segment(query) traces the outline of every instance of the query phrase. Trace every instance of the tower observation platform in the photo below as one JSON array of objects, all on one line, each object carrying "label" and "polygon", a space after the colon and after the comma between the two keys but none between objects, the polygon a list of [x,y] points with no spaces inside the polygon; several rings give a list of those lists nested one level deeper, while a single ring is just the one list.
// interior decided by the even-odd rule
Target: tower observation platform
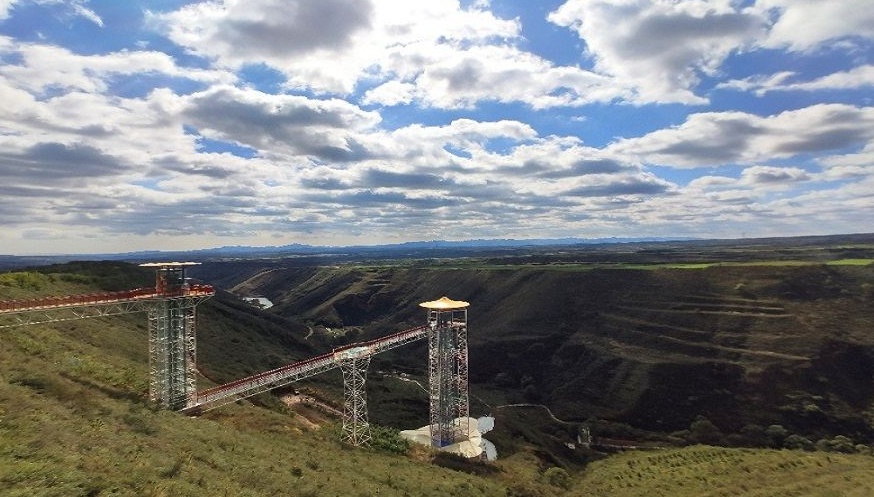
[{"label": "tower observation platform", "polygon": [[429,386],[430,416],[430,432],[433,447],[442,447],[454,444],[469,437],[469,401],[467,313],[468,302],[451,300],[444,296],[437,300],[418,304],[427,310]]}]

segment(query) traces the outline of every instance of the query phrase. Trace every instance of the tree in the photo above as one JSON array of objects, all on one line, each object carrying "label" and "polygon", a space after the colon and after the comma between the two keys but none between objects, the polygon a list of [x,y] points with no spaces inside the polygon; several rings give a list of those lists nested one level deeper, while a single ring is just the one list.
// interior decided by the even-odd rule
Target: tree
[{"label": "tree", "polygon": [[755,424],[747,424],[741,430],[741,435],[746,439],[746,443],[750,446],[757,447],[764,447],[768,444],[769,440],[764,428],[762,426]]},{"label": "tree", "polygon": [[711,445],[720,443],[724,436],[720,429],[716,426],[707,418],[699,415],[691,424],[689,429],[690,433],[689,438],[693,443],[709,444]]},{"label": "tree", "polygon": [[831,452],[852,453],[856,451],[854,443],[851,438],[841,435],[836,435],[832,440],[824,439],[819,440],[816,444],[816,449]]},{"label": "tree", "polygon": [[769,426],[765,429],[765,433],[768,437],[769,445],[774,448],[778,448],[783,446],[784,441],[790,433],[783,426],[774,424]]},{"label": "tree", "polygon": [[547,483],[553,486],[565,489],[569,489],[571,485],[570,475],[567,471],[559,467],[551,467],[544,472],[543,477]]},{"label": "tree", "polygon": [[802,436],[795,434],[787,436],[783,442],[783,446],[788,449],[799,450],[811,451],[815,449],[814,443],[810,440]]}]

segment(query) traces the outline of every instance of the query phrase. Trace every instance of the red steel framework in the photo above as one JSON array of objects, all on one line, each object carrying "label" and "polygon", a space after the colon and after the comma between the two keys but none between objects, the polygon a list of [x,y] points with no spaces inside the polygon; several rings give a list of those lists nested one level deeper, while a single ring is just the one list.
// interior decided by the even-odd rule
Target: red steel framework
[{"label": "red steel framework", "polygon": [[[196,349],[194,319],[196,305],[215,294],[213,286],[189,283],[185,277],[185,267],[196,263],[156,263],[144,265],[157,269],[156,287],[101,293],[0,301],[0,328],[38,324],[147,311],[149,318],[150,381],[150,398],[165,407],[195,415],[231,403],[337,368],[344,370],[344,396],[343,439],[356,446],[370,440],[367,418],[365,387],[367,365],[373,355],[428,337],[431,392],[431,422],[434,445],[440,447],[467,437],[459,431],[454,417],[467,417],[467,309],[429,310],[429,324],[412,328],[373,340],[351,344],[327,353],[201,391],[196,391]],[[453,337],[444,345],[443,337]]]},{"label": "red steel framework", "polygon": [[428,327],[419,326],[373,340],[351,344],[327,353],[247,377],[202,391],[198,393],[198,405],[185,411],[192,414],[203,412],[267,391],[287,385],[300,380],[342,366],[344,352],[353,349],[364,349],[362,356],[371,356],[426,337]]},{"label": "red steel framework", "polygon": [[213,286],[198,284],[191,284],[187,290],[177,289],[165,289],[160,292],[154,287],[140,288],[122,291],[64,296],[58,296],[0,301],[0,313],[11,314],[17,312],[29,312],[43,310],[50,310],[67,307],[93,305],[113,303],[121,303],[133,300],[152,299],[193,296],[211,296],[215,294]]},{"label": "red steel framework", "polygon": [[0,302],[0,328],[38,324],[141,312],[147,313],[149,329],[149,398],[163,407],[178,410],[196,404],[196,341],[195,324],[196,306],[216,293],[212,286],[192,283],[185,276],[186,267],[198,264],[189,262],[142,264],[156,269],[156,283],[154,287],[113,292],[13,300]]}]

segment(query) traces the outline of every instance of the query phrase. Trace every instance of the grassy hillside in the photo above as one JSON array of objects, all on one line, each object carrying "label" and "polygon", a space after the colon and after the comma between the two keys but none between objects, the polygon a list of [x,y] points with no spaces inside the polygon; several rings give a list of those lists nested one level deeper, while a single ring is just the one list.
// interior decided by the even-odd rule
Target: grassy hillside
[{"label": "grassy hillside", "polygon": [[[144,316],[130,315],[0,330],[0,495],[20,496],[133,495],[312,495],[507,495],[501,479],[489,480],[433,465],[426,454],[419,459],[342,447],[332,424],[317,427],[296,412],[231,405],[196,419],[153,408],[147,401],[146,326]],[[203,368],[222,381],[312,353],[297,335],[301,326],[275,316],[260,317],[229,299],[219,298],[201,306],[199,316],[199,357]],[[44,268],[37,272],[0,274],[0,299],[91,292],[148,284],[148,274],[124,265],[87,264]]]},{"label": "grassy hillside", "polygon": [[[560,448],[570,428],[560,424],[541,427],[556,435],[548,451],[562,457],[547,459],[532,426],[550,424],[535,416],[504,419],[493,435],[506,457],[494,464],[472,464],[413,448],[405,455],[347,448],[337,443],[336,428],[324,416],[278,408],[278,403],[266,401],[271,410],[246,404],[228,406],[196,419],[153,408],[146,400],[146,333],[144,316],[134,315],[0,330],[0,496],[152,495],[157,496],[198,495],[388,496],[448,495],[471,496],[646,495],[716,495],[754,488],[767,496],[777,492],[845,495],[866,489],[874,469],[872,456],[694,447],[614,456],[592,463],[582,473],[579,453]],[[294,321],[253,311],[224,295],[200,307],[199,339],[201,366],[218,382],[311,353],[309,341],[301,338],[307,327]],[[0,299],[117,289],[149,283],[149,274],[125,265],[90,264],[49,267],[36,272],[0,274]],[[375,389],[395,389],[399,380],[376,374]],[[419,395],[411,384],[405,383],[408,397]],[[566,466],[567,475],[555,466]]]},{"label": "grassy hillside", "polygon": [[761,496],[866,496],[874,494],[874,460],[871,456],[817,453],[783,450],[728,449],[702,446],[660,451],[627,453],[613,456],[605,460],[592,463],[570,493],[582,496],[721,496],[738,495]]}]

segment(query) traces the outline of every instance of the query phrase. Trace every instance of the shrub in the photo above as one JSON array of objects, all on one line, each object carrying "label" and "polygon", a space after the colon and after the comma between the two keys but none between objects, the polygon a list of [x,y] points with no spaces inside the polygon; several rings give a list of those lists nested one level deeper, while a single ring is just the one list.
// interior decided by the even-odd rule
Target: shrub
[{"label": "shrub", "polygon": [[770,446],[775,448],[782,447],[785,440],[789,434],[788,430],[787,430],[782,426],[777,424],[768,426],[765,430],[765,434],[767,435]]},{"label": "shrub", "polygon": [[0,274],[0,285],[30,290],[39,290],[43,288],[48,279],[46,276],[39,273],[31,272],[16,272],[12,273]]},{"label": "shrub", "polygon": [[819,450],[832,452],[851,453],[855,452],[856,450],[853,440],[851,438],[841,435],[837,435],[832,440],[822,439],[816,442],[816,449]]},{"label": "shrub", "polygon": [[504,372],[500,372],[495,376],[493,381],[496,386],[503,387],[515,387],[516,382],[508,373]]},{"label": "shrub", "polygon": [[526,401],[532,403],[540,402],[541,398],[540,390],[533,385],[527,385],[523,390],[523,396]]},{"label": "shrub", "polygon": [[64,282],[84,284],[94,283],[97,278],[86,276],[86,275],[66,273],[62,273],[59,275],[59,279]]},{"label": "shrub", "polygon": [[713,424],[710,420],[703,416],[699,416],[690,424],[690,429],[689,440],[696,443],[709,444],[717,444],[721,442],[724,436],[720,429]]},{"label": "shrub", "polygon": [[855,452],[855,445],[852,439],[848,437],[841,435],[836,435],[829,444],[834,452],[851,453]]},{"label": "shrub", "polygon": [[452,470],[480,476],[484,476],[496,473],[500,471],[498,468],[483,461],[477,458],[473,458],[469,459],[457,454],[441,451],[436,454],[432,460],[433,464]]},{"label": "shrub", "polygon": [[571,484],[570,476],[567,471],[559,467],[551,467],[546,470],[543,475],[544,480],[549,484],[553,486],[565,489],[569,489]]},{"label": "shrub", "polygon": [[814,443],[810,440],[802,436],[795,434],[793,434],[786,437],[783,443],[783,446],[788,449],[801,450],[811,451],[815,449]]},{"label": "shrub", "polygon": [[180,458],[175,461],[175,463],[168,468],[160,472],[160,475],[164,478],[174,478],[179,475],[186,461],[182,458]]},{"label": "shrub", "polygon": [[135,414],[126,414],[121,417],[123,422],[129,426],[133,432],[145,435],[153,435],[157,433],[157,429],[142,416]]},{"label": "shrub", "polygon": [[768,443],[768,437],[763,427],[756,424],[750,424],[744,426],[741,430],[741,435],[745,438],[748,445],[755,447],[765,447]]},{"label": "shrub", "polygon": [[400,437],[399,431],[391,428],[371,425],[371,433],[372,439],[371,444],[371,448],[377,451],[395,454],[406,454],[410,444],[409,441]]},{"label": "shrub", "polygon": [[743,435],[734,433],[726,436],[725,441],[727,446],[732,447],[745,447],[748,443],[746,439]]}]

